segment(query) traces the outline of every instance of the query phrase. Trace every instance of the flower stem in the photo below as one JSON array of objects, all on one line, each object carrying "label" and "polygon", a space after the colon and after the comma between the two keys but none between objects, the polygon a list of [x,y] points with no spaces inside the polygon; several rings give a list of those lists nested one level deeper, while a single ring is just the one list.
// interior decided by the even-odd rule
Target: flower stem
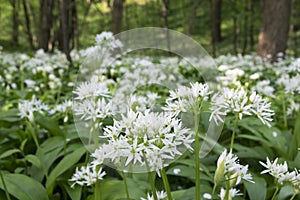
[{"label": "flower stem", "polygon": [[161,174],[163,181],[165,189],[167,193],[168,200],[172,200],[172,197],[169,183],[167,177],[166,173],[164,168],[162,169],[161,170]]},{"label": "flower stem", "polygon": [[284,125],[287,129],[287,119],[286,108],[286,104],[285,99],[283,99],[282,105],[283,115]]},{"label": "flower stem", "polygon": [[234,142],[236,131],[238,123],[238,116],[236,113],[235,118],[235,122],[234,123],[233,132],[231,137],[230,152],[231,153],[232,153]]},{"label": "flower stem", "polygon": [[200,200],[200,158],[199,153],[200,149],[199,138],[199,130],[198,132],[199,126],[199,115],[197,111],[196,112],[194,115],[195,131],[195,164],[196,182],[196,200]]},{"label": "flower stem", "polygon": [[3,175],[0,169],[0,177],[4,188],[7,200],[11,200],[11,199],[6,186]]},{"label": "flower stem", "polygon": [[294,193],[292,197],[289,199],[292,200],[296,197],[297,193]]},{"label": "flower stem", "polygon": [[154,180],[152,172],[148,172],[148,178],[151,185],[152,192],[154,200],[158,200],[158,199],[155,186]]},{"label": "flower stem", "polygon": [[130,197],[127,183],[126,177],[124,172],[120,172],[122,173],[124,183],[125,189],[127,200],[130,200]]},{"label": "flower stem", "polygon": [[279,187],[277,186],[275,191],[273,195],[271,200],[275,200],[275,198],[279,190]]},{"label": "flower stem", "polygon": [[101,181],[97,180],[94,187],[93,186],[94,192],[94,200],[101,200],[102,198],[100,190],[100,182]]},{"label": "flower stem", "polygon": [[211,199],[214,199],[214,196],[217,185],[215,183],[211,194]]}]

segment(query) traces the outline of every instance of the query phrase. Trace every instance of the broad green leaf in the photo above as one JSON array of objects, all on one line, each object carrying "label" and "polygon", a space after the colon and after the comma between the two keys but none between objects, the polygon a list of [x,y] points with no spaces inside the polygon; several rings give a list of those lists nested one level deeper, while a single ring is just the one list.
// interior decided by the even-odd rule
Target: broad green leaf
[{"label": "broad green leaf", "polygon": [[[47,196],[45,188],[38,182],[35,180],[25,175],[21,174],[14,174],[6,173],[2,172],[3,177],[5,182],[5,184],[9,193],[16,198],[22,200],[48,200],[48,196]],[[4,191],[4,187],[2,181],[0,181],[0,188]]]},{"label": "broad green leaf", "polygon": [[289,199],[289,196],[290,198],[293,194],[293,188],[289,185],[285,185],[287,186],[283,186],[280,191],[277,198],[278,200],[285,199]]},{"label": "broad green leaf", "polygon": [[[125,183],[121,180],[107,179],[102,180],[104,181],[100,181],[100,191],[102,199],[103,200],[115,200],[126,199],[126,194],[124,184]],[[125,179],[127,180],[129,191],[130,198],[135,199],[140,199],[140,197],[145,196],[146,196],[146,192],[143,192],[139,187],[139,183],[130,178]]]},{"label": "broad green leaf", "polygon": [[53,136],[63,136],[64,134],[63,132],[57,124],[55,121],[48,117],[44,117],[40,115],[37,115],[36,120],[37,124],[38,124],[43,128],[44,128],[50,132]]},{"label": "broad green leaf", "polygon": [[290,159],[294,159],[298,151],[298,147],[300,146],[300,112],[299,112],[296,119],[294,126],[293,137],[290,144],[289,149],[289,155]]},{"label": "broad green leaf", "polygon": [[69,154],[65,156],[51,172],[46,182],[46,186],[48,194],[51,194],[55,183],[56,179],[66,171],[72,167],[79,161],[82,156],[86,151],[85,147],[83,146],[80,147],[80,148]]},{"label": "broad green leaf", "polygon": [[77,186],[77,185],[73,188],[71,188],[69,184],[63,183],[62,185],[64,189],[65,189],[72,200],[81,200],[82,190],[82,186]]},{"label": "broad green leaf", "polygon": [[10,109],[8,110],[1,110],[0,115],[0,121],[13,122],[15,122],[20,121],[20,117],[18,116],[19,110],[17,109]]},{"label": "broad green leaf", "polygon": [[6,151],[0,155],[0,159],[2,159],[10,156],[15,153],[19,153],[21,151],[18,149],[11,149]]},{"label": "broad green leaf", "polygon": [[251,183],[251,182],[244,181],[244,184],[247,190],[247,192],[249,196],[250,200],[265,200],[267,192],[267,186],[266,181],[262,178],[255,176],[254,175],[253,181],[254,179],[255,183]]},{"label": "broad green leaf", "polygon": [[193,181],[195,181],[195,172],[193,168],[186,166],[182,165],[179,165],[175,166],[167,170],[167,175],[171,175],[185,177]]},{"label": "broad green leaf", "polygon": [[29,162],[33,165],[37,167],[37,168],[41,168],[41,163],[38,157],[34,155],[28,154],[30,155],[27,155],[25,156],[25,160]]}]

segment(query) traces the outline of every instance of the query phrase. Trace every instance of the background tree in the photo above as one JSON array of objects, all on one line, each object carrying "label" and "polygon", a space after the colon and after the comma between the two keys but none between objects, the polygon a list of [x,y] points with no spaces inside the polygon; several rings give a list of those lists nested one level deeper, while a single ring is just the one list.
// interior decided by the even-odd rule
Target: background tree
[{"label": "background tree", "polygon": [[111,12],[112,21],[111,26],[111,31],[115,34],[116,34],[122,31],[122,27],[123,9],[123,5],[125,1],[126,0],[113,0],[113,4]]},{"label": "background tree", "polygon": [[259,35],[259,39],[257,52],[259,56],[265,57],[268,55],[272,55],[271,61],[275,61],[277,53],[281,52],[284,53],[287,47],[287,44],[289,29],[291,10],[291,0],[277,0],[276,2],[272,0],[263,0],[263,8],[262,23]]}]

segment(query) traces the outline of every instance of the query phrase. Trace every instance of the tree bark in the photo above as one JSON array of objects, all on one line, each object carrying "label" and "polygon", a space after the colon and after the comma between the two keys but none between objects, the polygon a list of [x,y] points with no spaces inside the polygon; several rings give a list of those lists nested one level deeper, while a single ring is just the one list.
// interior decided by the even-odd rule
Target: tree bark
[{"label": "tree bark", "polygon": [[222,4],[222,0],[211,0],[211,30],[212,42],[213,44],[221,42],[222,38],[221,33],[221,14]]},{"label": "tree bark", "polygon": [[246,0],[245,9],[244,18],[244,22],[243,26],[244,24],[243,33],[243,45],[242,54],[245,55],[247,49],[248,43],[248,23],[249,7],[249,0]]},{"label": "tree bark", "polygon": [[19,25],[19,17],[18,13],[19,7],[19,1],[17,0],[13,0],[11,1],[12,5],[12,23],[13,21],[12,26],[12,41],[14,45],[18,45],[19,37],[19,27],[18,29]]},{"label": "tree bark", "polygon": [[77,10],[76,4],[76,0],[71,0],[71,8],[72,22],[71,24],[72,28],[71,27],[72,33],[71,31],[72,39],[72,47],[76,49],[78,49],[79,43],[78,25]]},{"label": "tree bark", "polygon": [[125,1],[126,0],[113,0],[113,7],[111,13],[112,18],[111,31],[115,34],[120,33],[122,31],[122,27],[123,9],[123,5]]},{"label": "tree bark", "polygon": [[271,0],[263,0],[263,13],[262,18],[263,16],[259,37],[258,47],[257,52],[259,56],[266,57],[267,55],[271,55],[271,60],[272,62],[276,61],[276,55],[280,52],[284,53],[287,47],[288,34],[289,30],[290,19],[291,11],[291,0],[279,0],[275,1]]},{"label": "tree bark", "polygon": [[170,54],[170,36],[168,28],[169,27],[168,20],[169,4],[169,0],[162,0],[162,11],[163,25],[166,30],[167,47],[167,48]]},{"label": "tree bark", "polygon": [[46,51],[48,51],[48,47],[50,39],[50,33],[52,25],[53,15],[54,0],[40,0],[40,26],[38,44],[39,42],[39,48],[41,48],[45,50]]},{"label": "tree bark", "polygon": [[25,16],[26,32],[27,36],[27,40],[32,50],[36,49],[35,48],[33,40],[33,37],[31,29],[31,24],[29,15],[27,5],[26,0],[23,0],[22,2]]},{"label": "tree bark", "polygon": [[254,4],[253,0],[249,0],[249,23],[250,21],[249,28],[249,40],[251,51],[254,51],[254,44],[255,46],[254,37]]},{"label": "tree bark", "polygon": [[69,21],[68,16],[69,10],[70,0],[61,0],[59,1],[60,19],[60,34],[61,36],[59,42],[59,46],[61,51],[64,52],[67,58],[71,65],[72,65],[72,60],[70,55],[69,38]]}]

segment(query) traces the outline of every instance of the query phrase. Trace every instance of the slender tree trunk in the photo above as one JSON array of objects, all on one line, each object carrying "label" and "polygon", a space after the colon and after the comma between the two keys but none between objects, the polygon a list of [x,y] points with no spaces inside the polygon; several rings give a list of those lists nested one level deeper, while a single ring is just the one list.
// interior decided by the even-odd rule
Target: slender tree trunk
[{"label": "slender tree trunk", "polygon": [[19,17],[18,13],[19,7],[19,0],[13,0],[11,1],[12,5],[12,23],[13,21],[12,26],[12,41],[14,45],[18,45],[19,39]]},{"label": "slender tree trunk", "polygon": [[234,12],[233,21],[233,33],[234,31],[233,38],[233,46],[234,54],[237,54],[238,52],[239,39],[240,29],[238,23],[238,19],[237,14],[238,16],[239,12],[236,7],[236,3],[235,0],[233,0],[233,8]]},{"label": "slender tree trunk", "polygon": [[70,55],[69,40],[69,23],[68,16],[69,10],[70,0],[61,0],[59,1],[60,19],[60,33],[61,37],[59,41],[60,43],[60,48],[65,54],[68,60],[71,64],[72,66],[72,60]]},{"label": "slender tree trunk", "polygon": [[249,0],[249,22],[250,20],[249,29],[249,40],[251,51],[254,51],[254,44],[255,46],[254,37],[254,5],[253,0]]},{"label": "slender tree trunk", "polygon": [[71,9],[72,21],[71,25],[72,25],[71,31],[72,29],[72,46],[73,48],[78,49],[79,43],[78,25],[77,11],[76,4],[76,0],[71,0]]},{"label": "slender tree trunk", "polygon": [[29,15],[27,5],[26,0],[23,0],[22,2],[24,11],[25,19],[26,30],[27,40],[29,44],[31,49],[33,50],[35,49],[33,39],[31,28],[31,24]]},{"label": "slender tree trunk", "polygon": [[123,9],[123,5],[125,1],[126,0],[113,0],[113,6],[111,14],[112,18],[112,20],[111,29],[114,34],[120,33],[122,31],[122,27]]},{"label": "slender tree trunk", "polygon": [[167,48],[169,52],[170,50],[170,36],[168,28],[169,27],[168,20],[169,4],[169,0],[162,0],[162,11],[163,25],[165,29],[166,27],[166,32],[167,44]]},{"label": "slender tree trunk", "polygon": [[243,37],[243,45],[242,54],[244,55],[246,52],[248,44],[248,22],[249,6],[249,0],[246,0],[245,8],[244,19],[244,25],[243,32],[244,30],[243,34],[244,32]]},{"label": "slender tree trunk", "polygon": [[263,16],[259,37],[258,47],[257,52],[259,56],[266,57],[267,55],[271,55],[271,60],[272,62],[276,61],[276,55],[280,52],[284,53],[287,47],[288,34],[289,30],[290,19],[291,11],[291,0],[275,0],[277,1],[269,0],[263,0],[263,13],[262,18]]},{"label": "slender tree trunk", "polygon": [[222,0],[211,0],[211,29],[212,43],[217,43],[221,41],[222,40],[221,31],[221,14],[222,4]]},{"label": "slender tree trunk", "polygon": [[221,33],[221,14],[222,4],[222,0],[211,0],[210,3],[211,9],[210,7],[211,15],[210,13],[211,19],[211,33],[212,51],[213,57],[216,57],[216,44],[220,42],[221,42],[222,38]]},{"label": "slender tree trunk", "polygon": [[50,40],[50,33],[52,25],[53,15],[54,0],[40,0],[40,29],[38,43],[39,41],[39,48],[41,48],[45,50],[46,51],[48,51],[48,48]]}]

